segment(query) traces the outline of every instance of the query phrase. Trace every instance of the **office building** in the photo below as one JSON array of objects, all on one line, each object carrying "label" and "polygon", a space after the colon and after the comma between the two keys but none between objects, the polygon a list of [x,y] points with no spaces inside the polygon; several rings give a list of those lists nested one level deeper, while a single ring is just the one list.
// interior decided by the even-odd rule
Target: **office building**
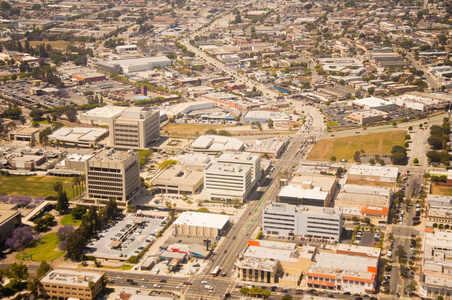
[{"label": "office building", "polygon": [[159,140],[160,136],[160,120],[159,111],[155,111],[149,108],[130,107],[121,112],[120,116],[110,119],[109,125],[110,139],[110,146],[119,148],[130,149],[146,149],[154,142]]},{"label": "office building", "polygon": [[208,213],[192,212],[187,211],[180,214],[173,224],[174,232],[174,236],[179,236],[183,235],[187,236],[191,236],[214,237],[226,235],[227,225],[229,221],[229,216],[225,215]]},{"label": "office building", "polygon": [[299,236],[339,240],[342,230],[342,214],[340,210],[332,208],[309,206],[297,206],[284,203],[275,203],[269,202],[265,207],[262,218],[262,232],[265,234],[270,234],[284,236],[291,236],[295,235]]},{"label": "office building", "polygon": [[140,190],[139,161],[139,157],[137,153],[131,150],[127,151],[120,151],[112,149],[104,149],[93,157],[86,161],[85,169],[86,183],[86,194],[83,200],[83,205],[92,205],[101,206],[107,204],[110,198],[115,199],[119,208],[125,208],[128,204],[133,203],[134,198],[139,194]]},{"label": "office building", "polygon": [[291,182],[287,183],[286,181],[282,182],[282,186],[277,196],[277,202],[286,203],[294,205],[306,205],[326,207],[330,206],[330,203],[337,187],[337,178],[330,176],[306,176],[296,176],[292,178]]},{"label": "office building", "polygon": [[10,131],[8,135],[11,142],[12,141],[16,141],[33,142],[39,142],[39,133],[41,130],[40,128],[20,127]]},{"label": "office building", "polygon": [[204,195],[207,199],[212,200],[227,201],[238,200],[242,202],[246,201],[246,198],[251,190],[252,184],[252,170],[250,166],[246,166],[230,164],[213,163],[204,170]]},{"label": "office building", "polygon": [[0,203],[0,243],[2,243],[11,236],[13,232],[17,227],[21,225],[21,213],[17,210],[17,205],[11,204]]},{"label": "office building", "polygon": [[262,175],[261,168],[261,156],[255,154],[236,152],[224,152],[215,160],[219,163],[229,164],[241,166],[249,166],[251,169],[252,180],[253,186],[260,180]]},{"label": "office building", "polygon": [[204,182],[204,171],[196,171],[189,168],[183,165],[176,165],[164,170],[152,179],[151,184],[157,189],[156,192],[159,190],[164,193],[174,193],[179,194],[183,193],[188,194],[194,194],[202,190],[202,186]]},{"label": "office building", "polygon": [[39,281],[37,285],[38,298],[63,299],[70,299],[91,300],[96,299],[99,294],[103,291],[103,279],[104,273],[94,272],[85,270],[81,271],[75,270],[58,269],[56,270],[52,270],[45,274]]}]

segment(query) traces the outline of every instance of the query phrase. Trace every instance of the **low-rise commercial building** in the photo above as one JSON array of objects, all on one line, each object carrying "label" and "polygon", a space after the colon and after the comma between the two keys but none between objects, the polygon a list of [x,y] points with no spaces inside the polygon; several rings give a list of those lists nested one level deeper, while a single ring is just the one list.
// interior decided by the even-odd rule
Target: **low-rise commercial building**
[{"label": "low-rise commercial building", "polygon": [[274,139],[270,141],[266,141],[262,142],[258,140],[256,144],[252,144],[248,146],[247,147],[246,152],[259,154],[263,157],[274,159],[279,158],[279,157],[285,149],[287,144],[287,140],[278,140]]},{"label": "low-rise commercial building", "polygon": [[338,209],[322,207],[308,206],[297,206],[284,203],[275,203],[269,202],[265,207],[262,218],[262,229],[263,233],[285,236],[291,236],[295,235],[299,236],[338,240],[342,232],[342,212]]},{"label": "low-rise commercial building", "polygon": [[204,180],[204,171],[194,171],[188,168],[183,165],[175,165],[163,171],[156,176],[151,182],[153,186],[165,193],[178,193],[194,194],[201,191]]},{"label": "low-rise commercial building", "polygon": [[63,127],[49,135],[49,139],[55,143],[59,142],[61,146],[61,144],[87,148],[92,147],[97,147],[99,141],[108,135],[108,130],[104,128],[78,127]]},{"label": "low-rise commercial building", "polygon": [[236,138],[223,136],[213,135],[204,135],[199,137],[192,142],[189,147],[189,152],[198,152],[208,154],[218,154],[224,151],[241,151],[245,148],[244,143]]},{"label": "low-rise commercial building", "polygon": [[39,133],[41,130],[40,128],[20,127],[10,131],[8,135],[11,142],[12,141],[16,141],[33,142],[39,142]]},{"label": "low-rise commercial building", "polygon": [[211,237],[224,236],[227,232],[227,228],[229,221],[229,216],[225,215],[208,213],[203,213],[186,211],[179,215],[177,219],[174,221],[173,226],[174,229],[173,234],[176,236],[190,236]]},{"label": "low-rise commercial building", "polygon": [[152,70],[153,68],[158,67],[163,68],[167,66],[171,65],[171,60],[164,56],[157,57],[147,57],[127,59],[107,61],[97,61],[97,67],[99,70],[111,73],[120,74],[120,73],[127,74],[142,71]]},{"label": "low-rise commercial building", "polygon": [[367,110],[352,112],[347,116],[348,120],[350,120],[355,122],[361,125],[364,125],[370,123],[380,122],[385,121],[389,119],[389,114],[383,111],[372,109],[368,109],[370,110]]},{"label": "low-rise commercial building", "polygon": [[103,273],[88,271],[84,271],[60,269],[52,270],[45,274],[38,282],[37,287],[38,297],[56,299],[70,299],[91,300],[96,299],[99,294],[103,291]]},{"label": "low-rise commercial building", "polygon": [[[322,252],[316,255],[315,262],[309,269],[306,275],[306,282],[308,287],[332,289],[354,293],[363,293],[374,292],[376,287],[377,276],[379,261],[379,253],[377,257],[363,255],[362,250],[357,253],[353,253],[357,250],[333,253]],[[380,249],[372,248],[378,251]]]},{"label": "low-rise commercial building", "polygon": [[435,230],[432,232],[426,232],[424,238],[422,268],[419,293],[422,299],[436,299],[440,294],[445,299],[450,299],[452,294],[452,281],[450,280],[452,272],[451,264],[450,262],[452,258],[452,233],[448,231]]},{"label": "low-rise commercial building", "polygon": [[290,285],[295,287],[299,285],[301,277],[308,269],[315,253],[315,247],[307,246],[298,249],[295,243],[288,243],[264,241],[253,240],[249,240],[248,245],[244,252],[240,254],[235,264],[237,275],[239,280],[248,282],[277,283],[285,285]]},{"label": "low-rise commercial building", "polygon": [[426,226],[435,228],[446,229],[450,229],[452,225],[452,197],[443,195],[435,195],[429,194],[427,200],[427,219]]}]

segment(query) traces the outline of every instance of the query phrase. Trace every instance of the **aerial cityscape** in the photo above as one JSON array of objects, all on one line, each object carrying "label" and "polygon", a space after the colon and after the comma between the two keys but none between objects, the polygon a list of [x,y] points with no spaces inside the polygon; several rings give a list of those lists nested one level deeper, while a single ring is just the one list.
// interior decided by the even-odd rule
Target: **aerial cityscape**
[{"label": "aerial cityscape", "polygon": [[452,2],[438,0],[320,1],[268,0],[212,1],[168,0],[38,1],[0,0],[0,299],[115,300],[249,300],[257,298],[280,300],[382,300],[413,299],[452,300],[452,170],[451,166],[452,50]]}]

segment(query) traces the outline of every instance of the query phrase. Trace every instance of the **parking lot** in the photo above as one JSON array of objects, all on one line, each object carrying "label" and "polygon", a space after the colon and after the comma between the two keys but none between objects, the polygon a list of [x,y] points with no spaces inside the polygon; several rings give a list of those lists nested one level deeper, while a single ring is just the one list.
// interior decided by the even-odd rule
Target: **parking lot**
[{"label": "parking lot", "polygon": [[0,87],[0,94],[13,99],[25,105],[31,105],[37,108],[51,108],[61,106],[67,104],[67,100],[57,96],[53,93],[45,93],[44,91],[42,95],[34,95],[30,92],[32,88],[39,90],[43,88],[42,84],[36,84],[29,81],[18,81],[13,83],[9,83]]},{"label": "parking lot", "polygon": [[[89,254],[100,258],[126,260],[131,256],[136,255],[152,242],[157,234],[163,227],[167,221],[167,217],[160,216],[131,214],[120,220],[115,221],[104,229],[100,231],[98,235],[92,239],[88,246],[88,250]],[[112,245],[116,242],[121,245],[112,248]],[[144,220],[139,224],[136,222],[140,220]]]}]

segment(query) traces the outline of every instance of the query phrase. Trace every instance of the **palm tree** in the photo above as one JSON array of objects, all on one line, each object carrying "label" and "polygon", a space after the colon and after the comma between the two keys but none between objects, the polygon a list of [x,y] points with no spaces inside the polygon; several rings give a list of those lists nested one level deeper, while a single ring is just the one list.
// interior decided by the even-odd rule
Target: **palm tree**
[{"label": "palm tree", "polygon": [[77,194],[77,195],[79,194],[78,191],[78,177],[73,177],[72,180],[73,186],[72,184],[73,188],[75,186]]}]

